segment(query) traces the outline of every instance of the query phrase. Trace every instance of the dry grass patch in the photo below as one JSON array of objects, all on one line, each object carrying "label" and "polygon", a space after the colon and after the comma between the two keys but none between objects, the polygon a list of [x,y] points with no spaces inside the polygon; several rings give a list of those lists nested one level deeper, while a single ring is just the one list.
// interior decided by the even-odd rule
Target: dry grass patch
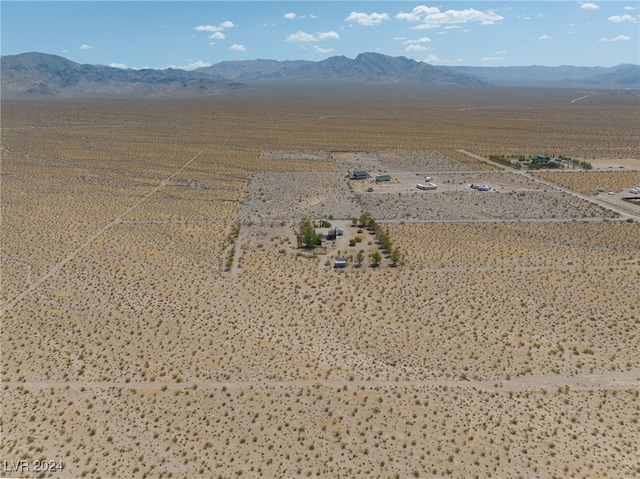
[{"label": "dry grass patch", "polygon": [[539,172],[533,173],[534,176],[557,184],[565,188],[584,194],[592,194],[597,193],[600,188],[607,191],[615,191],[626,190],[640,186],[640,171],[619,171],[613,172],[591,171],[585,171],[581,172]]},{"label": "dry grass patch", "polygon": [[513,220],[544,219],[548,218],[557,219],[605,218],[616,216],[612,212],[603,208],[562,192],[552,191],[541,191],[477,192],[469,189],[467,185],[461,185],[458,191],[451,190],[425,192],[417,190],[413,187],[408,191],[370,195],[363,194],[360,198],[361,210],[370,211],[375,219],[390,221],[471,220],[504,219]]},{"label": "dry grass patch", "polygon": [[359,207],[350,194],[348,184],[343,175],[332,172],[260,172],[253,177],[238,213],[238,217],[241,222],[283,222],[287,224],[296,225],[302,217],[325,218],[330,214],[337,217],[350,217],[359,213]]},{"label": "dry grass patch", "polygon": [[485,170],[490,171],[498,168],[486,162],[472,158],[457,151],[453,150],[440,151],[426,150],[397,150],[395,151],[385,151],[381,153],[381,161],[390,171],[401,170],[416,172],[434,174],[432,173],[459,171],[481,171]]},{"label": "dry grass patch", "polygon": [[366,477],[525,477],[537,475],[580,478],[612,475],[631,478],[636,472],[638,421],[638,395],[635,389],[583,390],[562,387],[512,392],[441,386],[374,386],[302,384],[296,385],[257,384],[237,387],[209,386],[142,389],[128,386],[68,388],[46,388],[14,387],[3,391],[5,415],[13,427],[3,436],[3,453],[18,457],[37,457],[42,454],[63,460],[66,468],[59,477],[105,476],[160,477],[218,475],[225,477],[298,477],[303,476]]},{"label": "dry grass patch", "polygon": [[478,268],[486,269],[497,268],[538,268],[589,267],[616,268],[638,265],[639,255],[636,238],[640,231],[639,224],[622,222],[571,222],[532,223],[496,223],[450,224],[442,223],[420,224],[411,223],[386,225],[391,237],[401,250],[406,252],[406,262],[411,269],[467,268],[471,270]]}]

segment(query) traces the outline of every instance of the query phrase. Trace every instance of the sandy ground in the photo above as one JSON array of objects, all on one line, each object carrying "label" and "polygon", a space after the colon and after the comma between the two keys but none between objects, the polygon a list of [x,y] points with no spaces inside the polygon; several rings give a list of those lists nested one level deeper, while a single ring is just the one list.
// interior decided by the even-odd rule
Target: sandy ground
[{"label": "sandy ground", "polygon": [[625,170],[632,170],[636,171],[640,170],[640,159],[634,158],[625,158],[621,159],[603,159],[589,160],[595,170],[608,170],[612,169]]},{"label": "sandy ground", "polygon": [[[436,150],[307,151],[299,146],[264,151],[205,148],[163,147],[163,155],[145,157],[145,164],[108,154],[89,161],[85,150],[72,150],[52,159],[20,137],[3,159],[2,372],[1,477],[343,477],[578,477],[635,477],[639,475],[640,403],[639,316],[640,222],[618,220],[612,212],[518,174],[499,171],[450,149]],[[346,235],[325,243],[328,254],[315,256],[297,248],[294,231],[301,217],[328,219]],[[350,223],[365,210],[378,220],[402,256],[395,267],[385,253],[379,267],[372,267],[369,255],[381,248],[368,228]],[[399,182],[377,187],[371,193],[344,178],[347,172],[360,167],[393,174]],[[428,173],[443,187],[434,192],[415,192],[414,180]],[[494,186],[496,190],[480,194],[461,183],[478,181]],[[35,471],[36,461],[53,461],[54,472]],[[331,267],[336,256],[349,258],[345,270]],[[359,268],[353,256],[362,248],[367,257]],[[353,248],[347,242],[358,235],[363,239]],[[224,266],[233,249],[231,269]]]}]

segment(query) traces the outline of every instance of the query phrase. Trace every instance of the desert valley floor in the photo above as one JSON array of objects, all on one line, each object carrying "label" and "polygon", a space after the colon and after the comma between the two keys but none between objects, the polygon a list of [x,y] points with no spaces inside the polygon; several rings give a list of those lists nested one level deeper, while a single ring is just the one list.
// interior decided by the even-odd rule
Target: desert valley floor
[{"label": "desert valley floor", "polygon": [[[2,101],[2,202],[1,477],[245,478],[331,477],[623,478],[640,477],[640,205],[625,200],[640,183],[638,92],[476,87],[266,87],[198,100],[66,100]],[[594,169],[518,170],[485,159],[490,155],[564,155],[590,162]],[[301,219],[325,220],[344,231],[316,254],[298,247],[296,233]],[[373,218],[401,256],[395,265],[370,228],[359,223],[364,212]],[[359,170],[392,177],[391,181],[351,180],[346,175]],[[437,186],[435,192],[416,189],[428,175]],[[473,190],[469,184],[487,184],[492,191]],[[333,268],[338,257],[346,258],[346,268]],[[383,252],[379,266],[372,265],[375,252]]]}]

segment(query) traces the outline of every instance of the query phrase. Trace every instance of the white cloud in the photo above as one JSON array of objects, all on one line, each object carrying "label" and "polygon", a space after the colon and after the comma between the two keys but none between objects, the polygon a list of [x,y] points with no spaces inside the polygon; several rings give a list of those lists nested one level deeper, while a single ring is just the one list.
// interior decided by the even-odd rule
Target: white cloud
[{"label": "white cloud", "polygon": [[88,50],[93,48],[93,46],[87,44],[83,44],[78,48],[81,50]]},{"label": "white cloud", "polygon": [[325,32],[319,32],[314,35],[301,31],[296,32],[287,36],[285,41],[292,43],[300,43],[322,41],[332,39],[339,39],[339,34],[333,31]]},{"label": "white cloud", "polygon": [[499,61],[507,59],[505,58],[507,57],[495,56],[489,56],[485,57],[483,57],[479,60],[482,62],[493,61]]},{"label": "white cloud", "polygon": [[406,20],[410,22],[417,22],[422,20],[425,16],[430,14],[439,13],[439,9],[436,7],[429,7],[421,5],[414,8],[411,13],[407,13],[401,12],[394,17],[401,20]]},{"label": "white cloud", "polygon": [[109,66],[115,68],[123,69],[127,69],[127,65],[122,63],[110,63]]},{"label": "white cloud", "polygon": [[246,51],[246,47],[244,45],[240,44],[234,44],[229,47],[230,52],[231,51],[242,52]]},{"label": "white cloud", "polygon": [[376,13],[376,12],[369,14],[358,12],[351,12],[345,20],[345,21],[350,22],[355,22],[362,26],[375,26],[381,24],[385,20],[391,19],[387,13]]},{"label": "white cloud", "polygon": [[625,6],[624,9],[626,11],[632,11],[637,9],[638,7],[629,6]]},{"label": "white cloud", "polygon": [[194,70],[198,68],[206,67],[211,66],[211,64],[203,61],[202,60],[198,60],[182,66],[170,65],[166,68],[169,69],[173,69],[190,70]]},{"label": "white cloud", "polygon": [[593,3],[589,2],[587,3],[585,3],[581,4],[580,8],[582,9],[589,10],[596,10],[600,8],[599,6]]},{"label": "white cloud", "polygon": [[215,32],[208,37],[208,38],[214,40],[223,40],[227,37],[221,32]]},{"label": "white cloud", "polygon": [[537,38],[540,40],[548,40],[552,39],[552,37],[548,35],[544,34],[546,35],[543,35]]},{"label": "white cloud", "polygon": [[608,38],[604,37],[599,40],[599,42],[609,42],[624,41],[628,41],[632,38],[626,35],[619,35],[613,38]]},{"label": "white cloud", "polygon": [[314,50],[316,53],[323,54],[329,53],[334,51],[334,49],[325,49],[318,46],[314,46]]},{"label": "white cloud", "polygon": [[411,52],[424,51],[428,50],[428,48],[422,45],[418,44],[410,44],[412,45],[408,45],[404,50],[406,52]]},{"label": "white cloud", "polygon": [[288,35],[286,39],[287,42],[295,43],[299,43],[316,41],[317,39],[311,34],[306,33],[299,30],[298,32]]},{"label": "white cloud", "polygon": [[339,39],[339,34],[333,31],[328,31],[330,32],[326,32],[318,33],[318,39],[320,40],[335,39]]},{"label": "white cloud", "polygon": [[226,29],[231,28],[235,26],[233,22],[229,21],[225,21],[217,25],[204,25],[196,26],[195,29],[196,31],[213,32],[220,32]]},{"label": "white cloud", "polygon": [[284,16],[285,19],[292,20],[296,18],[296,14],[293,12],[289,12],[291,13],[286,13]]},{"label": "white cloud", "polygon": [[626,14],[621,16],[617,15],[612,16],[608,18],[609,21],[613,23],[619,23],[627,21],[636,21],[635,17],[628,14]]},{"label": "white cloud", "polygon": [[[435,55],[431,54],[426,57],[423,61],[430,64],[440,64],[440,65],[452,63],[449,60],[441,59]],[[460,62],[457,59],[456,62]]]},{"label": "white cloud", "polygon": [[417,44],[429,42],[431,41],[431,39],[427,37],[421,37],[421,38],[413,40],[408,40],[403,43],[405,44]]},{"label": "white cloud", "polygon": [[409,13],[400,12],[396,15],[395,19],[405,20],[412,22],[422,22],[413,28],[420,29],[436,28],[445,25],[454,25],[475,22],[485,25],[493,24],[505,18],[492,11],[481,11],[471,8],[460,10],[449,10],[442,12],[436,7],[429,7],[422,5],[416,7]]},{"label": "white cloud", "polygon": [[499,50],[501,51],[496,51],[495,50],[494,55],[504,55],[508,53],[509,52],[505,50]]}]

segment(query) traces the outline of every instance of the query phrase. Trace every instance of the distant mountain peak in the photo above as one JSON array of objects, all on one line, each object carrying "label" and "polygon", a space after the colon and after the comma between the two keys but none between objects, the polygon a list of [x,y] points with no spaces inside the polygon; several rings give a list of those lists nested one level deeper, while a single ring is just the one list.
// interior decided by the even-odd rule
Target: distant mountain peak
[{"label": "distant mountain peak", "polygon": [[443,71],[431,65],[402,57],[394,57],[374,52],[362,52],[354,60],[342,55],[332,56],[318,62],[306,61],[273,62],[266,66],[263,60],[249,61],[238,64],[225,62],[198,70],[217,74],[245,82],[277,80],[296,81],[340,81],[378,83],[403,83],[485,85],[486,83],[472,76]]}]

